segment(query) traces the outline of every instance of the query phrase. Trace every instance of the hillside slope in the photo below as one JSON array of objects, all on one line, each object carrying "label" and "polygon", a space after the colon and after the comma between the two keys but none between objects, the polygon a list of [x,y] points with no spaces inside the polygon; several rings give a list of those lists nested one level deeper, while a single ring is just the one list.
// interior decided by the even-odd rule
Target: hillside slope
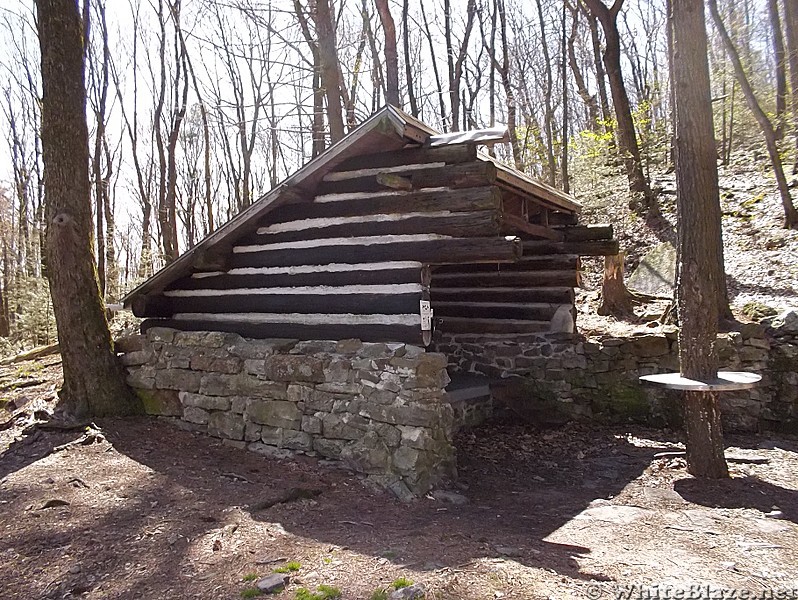
[{"label": "hillside slope", "polygon": [[[798,231],[783,229],[783,211],[773,175],[767,163],[752,161],[747,154],[739,153],[729,166],[719,166],[725,261],[728,287],[733,311],[739,320],[751,320],[743,309],[750,303],[767,306],[776,311],[798,306]],[[627,278],[648,250],[661,241],[675,242],[676,213],[676,191],[675,174],[666,172],[652,173],[652,186],[659,191],[660,206],[672,230],[654,231],[627,208],[628,194],[624,177],[607,167],[595,174],[575,194],[584,205],[583,220],[587,223],[612,223],[626,257]],[[581,309],[583,315],[594,313],[601,284],[603,261],[599,259],[584,260],[584,278]],[[638,316],[657,311],[651,307],[640,307]],[[791,185],[798,203],[798,180],[793,179]],[[591,315],[587,321],[591,328],[599,326]],[[605,327],[613,328],[611,319],[604,322]]]}]

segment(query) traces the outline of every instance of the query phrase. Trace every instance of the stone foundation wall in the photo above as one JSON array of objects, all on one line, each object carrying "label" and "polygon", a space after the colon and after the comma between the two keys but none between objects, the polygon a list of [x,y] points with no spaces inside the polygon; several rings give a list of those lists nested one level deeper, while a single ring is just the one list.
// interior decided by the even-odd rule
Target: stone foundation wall
[{"label": "stone foundation wall", "polygon": [[[493,400],[532,421],[550,424],[576,419],[591,419],[606,422],[641,422],[659,426],[681,424],[680,393],[638,384],[638,376],[679,370],[676,329],[667,333],[615,338],[592,339],[578,334],[559,334],[541,337],[520,336],[511,340],[476,338],[464,336],[441,336],[436,343],[436,350],[449,356],[449,373],[477,373],[504,380],[506,385],[493,385]],[[798,431],[798,320],[769,328],[755,324],[742,326],[739,331],[718,335],[717,349],[722,369],[755,372],[764,376],[761,385],[751,390],[720,394],[726,426],[731,430],[750,431],[765,430]]]},{"label": "stone foundation wall", "polygon": [[345,461],[348,466],[403,497],[424,493],[441,480],[455,476],[455,459],[451,436],[455,427],[453,407],[446,401],[444,389],[448,381],[446,356],[409,345],[369,343],[352,340],[333,342],[298,342],[294,340],[252,340],[221,332],[185,332],[155,327],[145,334],[119,341],[117,345],[131,385],[143,400],[148,413],[179,419],[183,425],[222,439],[229,444],[279,458],[297,452]]},{"label": "stone foundation wall", "polygon": [[[532,421],[550,424],[574,419],[676,425],[681,417],[679,392],[640,386],[639,375],[678,370],[676,332],[617,338],[591,339],[580,335],[520,336],[511,340],[457,336],[439,337],[434,353],[406,344],[363,343],[358,340],[299,342],[295,340],[252,340],[221,332],[184,332],[156,327],[144,334],[117,341],[117,350],[128,371],[128,382],[143,400],[147,413],[175,419],[178,424],[222,439],[227,444],[276,457],[286,457],[296,452],[338,460],[405,499],[426,492],[439,483],[456,475],[453,434],[459,427],[477,424],[497,406],[506,407]],[[762,385],[752,390],[720,394],[728,429],[798,431],[798,314],[789,326],[744,325],[741,330],[720,335],[716,344],[723,369],[762,373]],[[493,385],[490,394],[444,391],[449,382],[448,372],[486,375],[505,384]]]}]

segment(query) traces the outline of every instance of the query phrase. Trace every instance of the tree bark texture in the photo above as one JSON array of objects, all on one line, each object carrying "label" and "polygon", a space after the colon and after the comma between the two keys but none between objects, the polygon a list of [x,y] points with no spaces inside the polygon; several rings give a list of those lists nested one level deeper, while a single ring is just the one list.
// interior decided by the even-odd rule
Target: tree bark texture
[{"label": "tree bark texture", "polygon": [[80,13],[76,0],[36,0],[42,68],[42,142],[45,177],[48,273],[63,362],[64,382],[60,395],[64,411],[75,417],[129,414],[137,411],[138,401],[124,382],[124,373],[113,352],[93,261],[91,233],[92,225],[87,125],[85,116],[86,96],[84,84],[83,37]]},{"label": "tree bark texture", "polygon": [[787,92],[786,73],[786,55],[780,17],[778,7],[778,0],[768,0],[768,10],[773,39],[773,46],[775,62],[776,88],[776,101],[777,135],[780,140],[783,136],[783,124],[784,114],[786,110],[786,96]]},{"label": "tree bark texture", "polygon": [[572,72],[579,96],[586,105],[588,113],[589,126],[592,131],[598,131],[599,127],[599,106],[595,96],[589,93],[584,77],[578,63],[575,50],[575,43],[578,26],[578,18],[579,12],[578,7],[574,6],[572,10],[572,24],[568,40],[567,50],[568,62]]},{"label": "tree bark texture", "polygon": [[[798,150],[798,0],[783,0],[784,10],[784,17],[783,22],[786,41],[786,52],[789,69],[790,95],[790,104],[792,116],[793,132],[795,146]],[[796,156],[792,172],[798,174],[798,156]]]},{"label": "tree bark texture", "polygon": [[605,261],[601,295],[601,304],[597,311],[599,315],[613,315],[620,318],[633,314],[633,306],[632,295],[626,287],[624,280],[624,253],[621,252],[617,254],[605,256]]},{"label": "tree bark texture", "polygon": [[330,131],[330,140],[333,145],[345,136],[341,99],[341,82],[337,66],[338,60],[335,35],[335,25],[330,7],[329,0],[317,0],[314,17],[318,39],[321,81],[322,87],[326,90],[327,112]]},{"label": "tree bark texture", "polygon": [[384,33],[385,41],[385,46],[384,50],[386,62],[386,102],[391,105],[401,108],[401,104],[399,96],[398,63],[398,54],[397,49],[395,24],[390,11],[388,0],[375,0],[375,2]]},{"label": "tree bark texture", "polygon": [[[497,66],[505,93],[507,112],[507,124],[514,164],[517,169],[523,170],[523,164],[516,125],[517,119],[517,109],[516,98],[510,76],[510,70],[507,27],[507,18],[504,0],[495,0],[494,9],[498,12],[500,23],[500,30],[502,49],[502,58],[501,67]],[[498,61],[493,57],[493,63],[498,66]]]},{"label": "tree bark texture", "polygon": [[[612,131],[610,107],[606,89],[606,76],[602,62],[602,51],[599,36],[597,19],[593,14],[588,11],[586,13],[588,24],[591,34],[591,40],[593,51],[593,55],[596,78],[596,84],[598,88],[601,107],[602,118],[604,123],[604,129],[607,134]],[[582,2],[578,5],[582,8]]]},{"label": "tree bark texture", "polygon": [[610,9],[600,0],[585,0],[586,5],[601,24],[605,35],[605,47],[603,59],[610,85],[610,89],[613,100],[617,124],[616,136],[629,183],[630,192],[637,197],[633,204],[649,216],[656,216],[658,211],[647,180],[644,173],[629,99],[623,79],[621,63],[621,50],[620,37],[617,25],[617,17],[624,0],[616,0]]},{"label": "tree bark texture", "polygon": [[[678,229],[677,302],[680,325],[679,341],[680,369],[683,376],[698,379],[711,379],[717,377],[717,359],[714,348],[717,337],[719,309],[717,299],[724,272],[717,258],[721,229],[717,167],[717,153],[714,141],[703,0],[672,0],[673,54],[673,81],[676,104],[676,162]],[[720,478],[729,476],[725,461],[719,403],[716,393],[688,392],[684,396],[688,471],[696,477]]]}]

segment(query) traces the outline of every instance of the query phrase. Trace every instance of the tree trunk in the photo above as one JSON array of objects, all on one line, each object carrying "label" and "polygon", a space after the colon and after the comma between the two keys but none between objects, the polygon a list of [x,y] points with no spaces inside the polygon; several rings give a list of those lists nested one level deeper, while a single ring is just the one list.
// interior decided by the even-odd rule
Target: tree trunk
[{"label": "tree trunk", "polygon": [[[112,247],[114,240],[106,238],[104,219],[105,206],[109,202],[110,170],[112,165],[106,164],[109,174],[103,173],[103,147],[106,142],[106,112],[109,81],[109,57],[108,34],[105,16],[105,10],[104,6],[98,6],[97,11],[100,26],[99,30],[102,43],[102,53],[99,59],[100,66],[96,67],[97,57],[93,55],[90,40],[85,40],[88,49],[87,54],[95,65],[93,75],[90,79],[94,84],[94,91],[96,95],[94,108],[96,124],[94,144],[94,152],[91,163],[91,170],[94,181],[96,221],[97,267],[101,296],[106,297],[107,278],[106,257],[106,244]],[[88,17],[88,12],[85,12],[84,19]],[[88,9],[88,1],[83,9]]]},{"label": "tree trunk", "polygon": [[786,55],[778,7],[778,0],[768,0],[768,10],[773,39],[774,51],[776,83],[776,119],[777,123],[776,132],[779,139],[783,138],[783,124],[784,114],[786,110]]},{"label": "tree trunk", "polygon": [[113,177],[113,166],[114,158],[111,154],[106,138],[103,145],[105,160],[107,165],[105,189],[103,200],[103,208],[105,215],[105,245],[106,285],[105,289],[101,289],[104,298],[108,298],[114,301],[118,298],[118,292],[119,276],[115,245],[116,225],[114,212],[115,206],[115,201],[112,195],[111,181]]},{"label": "tree trunk", "polygon": [[598,315],[612,315],[618,318],[622,318],[633,314],[634,300],[632,295],[626,287],[624,281],[624,253],[620,252],[616,255],[605,256],[605,261],[601,295],[601,304],[597,311]]},{"label": "tree trunk", "polygon": [[722,164],[727,165],[729,164],[733,147],[734,135],[734,125],[736,90],[736,80],[732,80],[729,108],[728,125],[728,134],[726,137],[727,141],[726,148],[726,153]]},{"label": "tree trunk", "polygon": [[181,47],[186,57],[186,62],[188,69],[199,105],[203,134],[204,195],[204,207],[207,224],[206,236],[215,230],[212,191],[211,149],[210,138],[210,129],[209,125],[206,105],[201,95],[201,90],[199,87],[191,59],[187,51],[185,41],[182,30],[179,31]]},{"label": "tree trunk", "polygon": [[617,25],[617,17],[624,0],[616,0],[611,8],[607,8],[600,0],[585,0],[586,5],[601,24],[605,35],[604,65],[609,79],[617,123],[617,141],[627,175],[630,191],[634,197],[632,206],[644,216],[655,217],[660,214],[644,173],[629,100],[622,74],[620,37]]},{"label": "tree trunk", "polygon": [[[507,30],[507,18],[504,0],[496,0],[495,9],[498,13],[500,24],[500,33],[502,48],[502,62],[500,67],[497,66],[505,93],[507,109],[507,124],[514,164],[517,169],[523,170],[523,163],[518,138],[516,122],[517,118],[517,108],[515,92],[510,76],[509,53],[509,46]],[[494,58],[494,64],[498,62]]]},{"label": "tree trunk", "polygon": [[[483,45],[487,50],[490,58],[489,81],[489,88],[488,92],[489,98],[489,126],[494,127],[496,123],[496,67],[497,63],[496,54],[496,37],[498,21],[498,13],[497,0],[493,0],[493,10],[490,16],[490,37],[487,41],[483,31]],[[495,151],[493,145],[488,148],[489,154],[495,157]]]},{"label": "tree trunk", "polygon": [[454,87],[454,51],[452,39],[451,14],[451,0],[443,0],[444,22],[444,37],[445,41],[448,72],[449,86],[450,107],[449,122],[451,130],[455,132],[459,130],[459,81],[457,91]]},{"label": "tree trunk", "polygon": [[318,43],[312,36],[306,16],[299,0],[294,0],[293,4],[296,17],[306,42],[311,51],[313,71],[312,85],[313,89],[313,111],[311,131],[312,135],[312,145],[311,158],[314,158],[323,152],[325,148],[324,123],[324,112],[323,108],[325,92],[321,80],[321,61]]},{"label": "tree trunk", "polygon": [[177,253],[173,246],[174,240],[170,237],[169,216],[167,201],[167,161],[162,128],[163,114],[166,97],[166,18],[164,11],[163,0],[159,0],[157,10],[159,29],[158,43],[159,67],[158,94],[153,115],[153,121],[154,135],[158,157],[158,190],[157,217],[160,227],[161,247],[166,258],[176,257]]},{"label": "tree trunk", "polygon": [[10,269],[8,253],[8,240],[2,239],[2,258],[3,262],[2,275],[2,289],[3,293],[0,299],[0,337],[6,337],[10,334],[11,318],[9,307],[10,277]]},{"label": "tree trunk", "polygon": [[60,392],[62,410],[74,417],[130,414],[138,411],[140,403],[124,382],[124,373],[114,354],[92,257],[88,135],[85,112],[86,96],[84,84],[83,33],[76,0],[36,0],[42,71],[42,144],[44,165],[47,172],[45,180],[48,274],[63,363],[64,383]]},{"label": "tree trunk", "polygon": [[606,75],[602,63],[602,54],[601,45],[599,37],[597,19],[593,14],[586,14],[589,28],[591,33],[591,39],[593,51],[594,64],[596,75],[596,82],[599,94],[602,118],[604,122],[604,129],[607,134],[612,131],[610,107],[608,97],[606,90]]},{"label": "tree trunk", "polygon": [[381,93],[385,88],[385,79],[383,72],[376,40],[374,32],[371,26],[371,15],[369,11],[369,0],[362,0],[362,5],[361,12],[363,20],[363,26],[365,35],[368,42],[372,59],[372,82],[373,88],[372,99],[372,113],[382,106]]},{"label": "tree trunk", "polygon": [[435,52],[435,46],[429,23],[423,1],[419,5],[424,25],[425,36],[429,45],[431,62],[435,79],[437,92],[440,120],[440,125],[445,133],[449,131],[444,100],[444,94],[443,90]]},{"label": "tree trunk", "polygon": [[[667,65],[669,74],[673,74],[673,38],[672,15],[672,0],[666,0],[665,9],[666,7],[666,33]],[[670,164],[675,166],[675,135],[673,131],[676,119],[675,109],[674,86],[669,84],[668,88],[669,100],[670,134],[668,154]],[[723,101],[723,118],[725,118],[725,98]]]},{"label": "tree trunk", "polygon": [[150,234],[150,228],[152,208],[151,191],[151,176],[145,174],[139,158],[138,145],[138,73],[137,64],[139,33],[139,17],[135,11],[133,15],[132,32],[133,43],[131,61],[133,90],[132,101],[133,106],[132,123],[125,109],[125,104],[121,100],[122,93],[119,74],[115,68],[111,68],[111,74],[114,80],[117,96],[120,100],[119,104],[124,126],[129,138],[138,194],[142,210],[141,233],[141,250],[137,272],[138,277],[143,278],[147,277],[151,274],[152,258]]},{"label": "tree trunk", "polygon": [[790,102],[792,117],[794,141],[797,152],[792,172],[793,174],[798,173],[798,0],[784,0],[784,28],[787,45],[787,60],[789,67],[790,93]]},{"label": "tree trunk", "polygon": [[546,143],[545,147],[547,170],[547,181],[552,187],[556,187],[556,161],[554,153],[553,127],[554,113],[552,105],[553,81],[551,59],[549,54],[545,23],[541,0],[536,0],[536,4],[541,35],[540,42],[540,49],[543,55],[544,71],[545,77],[543,87],[544,113],[544,127],[546,135]]},{"label": "tree trunk", "polygon": [[456,54],[453,47],[451,21],[451,5],[450,0],[444,0],[444,7],[445,39],[447,51],[447,60],[449,75],[449,90],[452,131],[458,131],[460,124],[460,113],[461,107],[460,88],[464,63],[467,53],[470,36],[474,23],[476,12],[476,0],[468,0],[466,8],[466,24],[460,46]]},{"label": "tree trunk", "polygon": [[772,124],[764,111],[761,107],[746,75],[738,53],[724,25],[717,6],[717,0],[708,0],[711,16],[723,43],[727,54],[733,65],[736,79],[742,90],[751,111],[760,127],[764,137],[776,179],[785,215],[785,228],[798,229],[798,212],[793,204],[777,144],[777,136]]},{"label": "tree trunk", "polygon": [[561,76],[562,98],[562,120],[561,143],[561,166],[562,188],[565,193],[570,193],[570,183],[568,163],[569,127],[568,93],[567,64],[566,60],[567,48],[567,37],[566,33],[567,13],[567,8],[565,3],[563,3],[561,22]]},{"label": "tree trunk", "polygon": [[386,102],[391,105],[401,108],[401,104],[399,96],[398,65],[398,56],[396,40],[396,33],[395,24],[390,11],[388,0],[375,0],[375,2],[383,29],[385,40],[385,46],[384,50],[386,63]]},{"label": "tree trunk", "polygon": [[408,22],[409,4],[409,0],[403,0],[402,22],[403,26],[403,42],[406,82],[411,113],[412,116],[418,118],[419,114],[419,109],[414,88],[410,49],[410,44]]},{"label": "tree trunk", "polygon": [[598,131],[599,123],[599,106],[595,96],[590,94],[588,90],[581,70],[578,63],[575,51],[575,40],[577,35],[579,10],[575,6],[572,10],[572,24],[568,42],[567,50],[568,62],[574,77],[578,94],[587,107],[589,124],[591,131]]},{"label": "tree trunk", "polygon": [[[725,276],[721,263],[714,259],[721,239],[721,226],[717,166],[717,151],[714,138],[703,0],[672,0],[673,56],[673,81],[676,104],[676,162],[678,233],[677,304],[680,324],[679,341],[680,372],[683,376],[701,380],[717,377],[717,359],[714,349],[718,328],[718,294]],[[687,439],[687,471],[697,477],[720,478],[729,476],[725,460],[719,403],[716,393],[688,392],[684,396]]]},{"label": "tree trunk", "polygon": [[321,80],[322,85],[326,93],[328,119],[330,130],[330,138],[332,145],[343,138],[345,134],[341,101],[341,82],[337,65],[338,60],[335,36],[335,28],[330,7],[329,0],[317,0],[314,16],[318,40]]},{"label": "tree trunk", "polygon": [[[170,4],[170,11],[175,31],[174,42],[175,64],[173,86],[174,95],[170,125],[167,141],[166,151],[167,161],[165,199],[166,220],[163,225],[168,228],[169,249],[165,257],[168,263],[176,259],[180,255],[178,238],[176,205],[177,195],[177,168],[176,164],[177,144],[183,120],[186,114],[189,84],[188,79],[185,48],[181,46],[179,32],[181,25],[181,9],[180,0],[173,0]],[[165,240],[167,232],[162,230]]]}]

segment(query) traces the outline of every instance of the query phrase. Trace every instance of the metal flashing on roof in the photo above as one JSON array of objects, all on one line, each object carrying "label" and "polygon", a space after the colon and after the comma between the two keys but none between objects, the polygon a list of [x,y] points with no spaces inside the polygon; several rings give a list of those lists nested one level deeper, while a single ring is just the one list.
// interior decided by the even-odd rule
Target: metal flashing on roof
[{"label": "metal flashing on roof", "polygon": [[500,126],[491,128],[435,135],[430,137],[427,142],[427,145],[432,148],[451,145],[462,144],[490,144],[509,141],[509,133],[506,126]]}]

